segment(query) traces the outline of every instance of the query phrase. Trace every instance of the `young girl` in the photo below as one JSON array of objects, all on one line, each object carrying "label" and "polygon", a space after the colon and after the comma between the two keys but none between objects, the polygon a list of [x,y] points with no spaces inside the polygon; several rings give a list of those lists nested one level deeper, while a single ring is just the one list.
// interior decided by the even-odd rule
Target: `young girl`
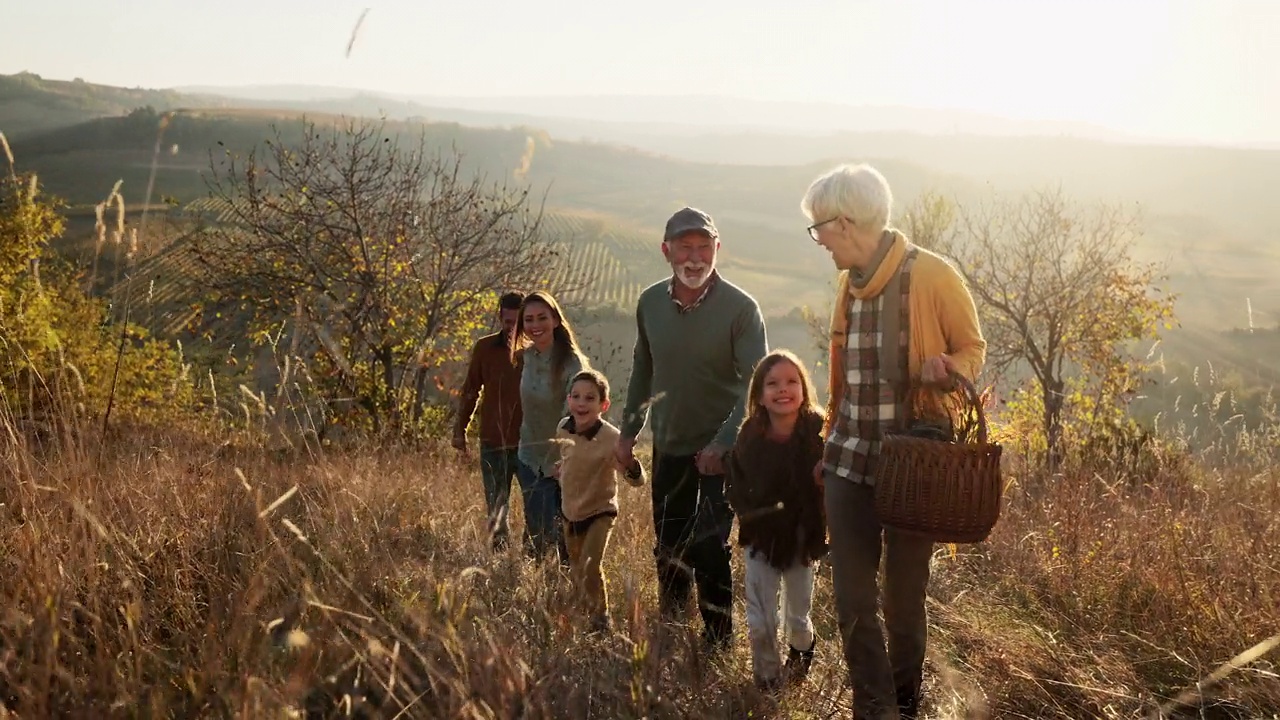
[{"label": "young girl", "polygon": [[[602,561],[618,512],[617,489],[618,468],[615,454],[620,435],[619,429],[600,417],[609,407],[609,384],[604,375],[589,369],[578,373],[572,378],[567,404],[570,412],[558,426],[557,439],[564,447],[556,470],[562,493],[562,516],[569,557],[570,570],[580,603],[588,613],[593,630],[603,631],[609,628],[607,593],[602,572]],[[624,476],[632,486],[641,486],[645,480],[639,463],[634,461]]]},{"label": "young girl", "polygon": [[[725,495],[739,520],[739,545],[745,548],[745,580],[747,619],[751,643],[753,671],[757,685],[768,692],[779,689],[784,682],[797,683],[806,679],[817,645],[810,615],[816,561],[827,553],[823,491],[812,470],[821,457],[823,417],[815,400],[813,385],[801,359],[787,350],[777,350],[760,360],[749,383],[747,414],[728,458]],[[790,645],[786,667],[782,667],[778,646],[779,590],[785,588],[787,622]]]},{"label": "young girl", "polygon": [[531,545],[525,550],[535,558],[542,558],[555,544],[562,567],[568,563],[568,554],[559,521],[562,488],[552,475],[559,456],[559,447],[555,441],[558,425],[567,412],[566,397],[570,379],[589,365],[580,351],[573,331],[556,300],[549,294],[538,291],[525,296],[518,316],[513,356],[522,353],[523,365],[520,384],[522,419],[519,435],[518,473]]}]

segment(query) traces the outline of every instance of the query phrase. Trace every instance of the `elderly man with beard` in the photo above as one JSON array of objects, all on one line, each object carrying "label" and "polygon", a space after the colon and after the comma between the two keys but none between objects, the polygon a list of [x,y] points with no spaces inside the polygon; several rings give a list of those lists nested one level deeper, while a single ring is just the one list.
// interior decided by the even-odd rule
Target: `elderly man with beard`
[{"label": "elderly man with beard", "polygon": [[661,248],[674,274],[642,291],[636,312],[638,330],[617,455],[624,468],[632,461],[636,438],[648,419],[651,423],[653,446],[652,494],[660,601],[663,616],[673,620],[686,605],[693,583],[697,585],[706,649],[712,653],[726,648],[732,641],[732,578],[729,543],[733,515],[724,496],[724,458],[744,417],[744,399],[755,364],[768,353],[763,314],[753,297],[721,276],[715,268],[720,236],[709,214],[688,206],[675,213],[667,223]]}]

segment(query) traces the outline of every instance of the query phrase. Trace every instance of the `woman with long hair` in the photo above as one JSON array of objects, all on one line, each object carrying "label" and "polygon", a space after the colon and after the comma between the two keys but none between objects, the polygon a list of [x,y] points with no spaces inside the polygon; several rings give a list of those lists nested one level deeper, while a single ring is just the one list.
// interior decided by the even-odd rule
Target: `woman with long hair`
[{"label": "woman with long hair", "polygon": [[513,352],[523,353],[523,367],[520,386],[522,412],[518,456],[520,467],[518,471],[530,540],[526,551],[535,557],[543,557],[554,541],[562,565],[567,565],[568,553],[559,520],[561,493],[559,483],[554,476],[560,456],[560,447],[556,440],[558,425],[567,414],[568,387],[572,378],[590,365],[580,350],[572,328],[556,300],[548,293],[537,291],[526,296],[521,304]]}]

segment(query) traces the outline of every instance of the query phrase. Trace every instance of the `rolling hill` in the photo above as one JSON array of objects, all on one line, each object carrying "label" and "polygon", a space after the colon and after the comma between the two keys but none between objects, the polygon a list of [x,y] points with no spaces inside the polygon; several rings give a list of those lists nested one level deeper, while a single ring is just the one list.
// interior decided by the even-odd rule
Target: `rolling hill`
[{"label": "rolling hill", "polygon": [[[1247,324],[1246,301],[1251,304],[1256,328],[1280,326],[1280,243],[1280,214],[1264,196],[1280,179],[1280,153],[1258,150],[1122,145],[1068,138],[935,136],[888,133],[772,134],[759,131],[683,131],[577,119],[607,141],[570,141],[532,125],[493,127],[401,119],[388,121],[388,129],[406,143],[421,137],[429,148],[461,151],[467,168],[500,182],[529,183],[537,195],[547,194],[547,233],[568,248],[568,263],[556,272],[593,280],[581,303],[627,306],[637,289],[664,274],[657,242],[665,218],[684,203],[711,211],[723,233],[725,272],[759,297],[768,314],[781,320],[802,305],[825,307],[830,291],[830,261],[807,238],[797,203],[811,179],[837,161],[869,159],[890,178],[900,207],[925,190],[938,190],[971,200],[990,190],[1014,192],[1056,183],[1075,196],[1140,204],[1147,230],[1137,249],[1141,257],[1166,262],[1186,333],[1170,339],[1166,349],[1212,356],[1213,334]],[[0,122],[38,116],[45,107],[50,120],[40,132],[18,122],[24,133],[9,133],[21,166],[38,171],[48,189],[81,207],[100,201],[119,178],[129,205],[142,205],[154,161],[156,184],[150,202],[168,198],[185,207],[208,196],[205,181],[212,155],[247,151],[279,129],[287,143],[301,131],[299,105],[310,108],[306,116],[322,124],[340,121],[343,109],[366,115],[386,99],[302,101],[244,101],[253,107],[216,107],[227,99],[47,81],[30,76],[10,76],[0,81]],[[81,249],[91,225],[80,212],[63,246]],[[156,157],[157,109],[175,108]],[[155,260],[156,275],[180,274],[184,266],[177,255],[169,261]],[[1236,365],[1251,352],[1263,352],[1263,364],[1278,365],[1275,352],[1250,346],[1248,352],[1230,352]],[[144,239],[150,251],[162,251],[166,239]],[[405,101],[397,113],[419,112],[422,106]],[[462,111],[483,125],[482,111]],[[527,156],[528,175],[515,177]],[[134,102],[148,102],[152,108],[125,107]]]},{"label": "rolling hill", "polygon": [[98,117],[113,117],[127,113],[138,107],[151,106],[161,111],[182,106],[228,107],[235,104],[227,99],[212,95],[202,96],[170,90],[134,89],[90,83],[78,78],[70,81],[45,79],[35,73],[24,72],[12,75],[0,75],[0,130],[13,139],[73,125]]}]

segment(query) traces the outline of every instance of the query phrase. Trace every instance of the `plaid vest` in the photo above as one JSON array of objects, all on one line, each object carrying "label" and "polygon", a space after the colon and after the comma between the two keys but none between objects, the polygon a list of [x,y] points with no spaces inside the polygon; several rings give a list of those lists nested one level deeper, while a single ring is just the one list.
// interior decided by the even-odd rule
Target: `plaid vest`
[{"label": "plaid vest", "polygon": [[[893,386],[881,377],[880,364],[882,313],[884,293],[867,300],[854,298],[849,302],[845,355],[845,380],[847,387],[829,438],[824,449],[823,464],[826,472],[858,482],[873,484],[874,463],[879,451],[881,438],[905,410],[903,398],[898,397]],[[908,378],[910,325],[909,306],[910,277],[918,252],[913,247],[903,259],[900,268],[899,333],[893,340],[899,343],[900,377]]]}]

